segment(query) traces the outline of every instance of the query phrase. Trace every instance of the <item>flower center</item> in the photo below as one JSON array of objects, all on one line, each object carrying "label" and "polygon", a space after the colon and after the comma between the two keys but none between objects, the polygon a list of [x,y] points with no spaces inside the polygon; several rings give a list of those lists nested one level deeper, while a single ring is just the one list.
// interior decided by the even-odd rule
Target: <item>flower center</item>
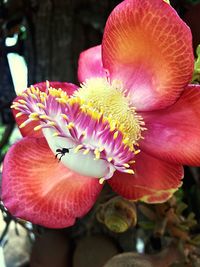
[{"label": "flower center", "polygon": [[144,123],[142,119],[130,105],[128,100],[124,95],[120,81],[114,81],[112,84],[103,78],[88,79],[70,98],[63,90],[49,87],[48,82],[46,92],[41,92],[38,88],[30,87],[26,91],[18,101],[13,103],[13,108],[19,110],[17,117],[25,114],[28,118],[19,126],[22,127],[33,121],[38,121],[38,125],[33,130],[42,129],[44,135],[48,143],[56,158],[70,169],[83,175],[99,178],[101,182],[112,177],[115,170],[132,174],[134,173],[129,164],[134,162],[134,157],[139,151],[136,147],[141,136]]},{"label": "flower center", "polygon": [[137,115],[134,108],[129,105],[128,99],[124,96],[122,84],[116,80],[111,84],[104,78],[92,78],[81,84],[81,88],[77,91],[76,91],[74,95],[80,97],[87,105],[92,107],[93,111],[102,112],[107,119],[110,123],[114,127],[121,131],[126,138],[127,143],[131,146],[136,144],[141,137],[141,125],[143,122],[141,116]]}]

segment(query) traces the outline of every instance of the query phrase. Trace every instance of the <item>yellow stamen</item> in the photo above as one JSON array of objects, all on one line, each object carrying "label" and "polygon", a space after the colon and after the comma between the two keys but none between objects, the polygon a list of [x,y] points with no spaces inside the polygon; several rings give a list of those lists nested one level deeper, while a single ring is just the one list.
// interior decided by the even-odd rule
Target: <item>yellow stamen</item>
[{"label": "yellow stamen", "polygon": [[96,159],[100,159],[100,152],[97,148],[94,150],[95,158]]},{"label": "yellow stamen", "polygon": [[26,122],[23,122],[19,127],[20,129],[25,127],[27,125]]},{"label": "yellow stamen", "polygon": [[49,126],[56,126],[56,123],[52,121],[51,121],[46,124]]},{"label": "yellow stamen", "polygon": [[68,120],[68,118],[66,114],[61,114],[61,115],[64,119]]},{"label": "yellow stamen", "polygon": [[34,127],[34,131],[37,131],[41,129],[42,127],[42,125],[37,125],[39,126]]},{"label": "yellow stamen", "polygon": [[113,136],[114,139],[116,139],[119,133],[120,132],[116,131]]},{"label": "yellow stamen", "polygon": [[140,153],[142,151],[138,149],[139,150],[134,151],[135,156],[136,155]]},{"label": "yellow stamen", "polygon": [[168,0],[162,0],[165,2],[169,4],[170,6],[170,1]]},{"label": "yellow stamen", "polygon": [[37,98],[35,94],[31,93],[30,95],[32,98],[37,100]]},{"label": "yellow stamen", "polygon": [[123,172],[130,174],[134,174],[135,173],[132,169],[128,169]]},{"label": "yellow stamen", "polygon": [[114,159],[111,157],[110,157],[106,160],[109,162],[110,162]]},{"label": "yellow stamen", "polygon": [[106,179],[104,178],[100,178],[99,180],[99,184],[103,184]]},{"label": "yellow stamen", "polygon": [[133,164],[137,161],[134,160],[132,160],[127,163],[132,164]]},{"label": "yellow stamen", "polygon": [[70,122],[67,126],[67,127],[69,130],[73,128],[74,128],[74,123]]},{"label": "yellow stamen", "polygon": [[45,108],[44,104],[40,103],[37,103],[36,105],[41,108],[44,109],[45,109]]},{"label": "yellow stamen", "polygon": [[23,114],[24,113],[20,112],[16,114],[16,118],[17,118],[23,115]]},{"label": "yellow stamen", "polygon": [[21,93],[21,94],[18,95],[20,96],[27,97],[29,96],[25,93]]},{"label": "yellow stamen", "polygon": [[25,100],[21,99],[19,99],[18,102],[22,104],[27,104],[27,102]]},{"label": "yellow stamen", "polygon": [[53,137],[57,137],[59,134],[60,133],[56,132],[52,134]]},{"label": "yellow stamen", "polygon": [[39,114],[37,113],[32,113],[29,115],[29,119],[30,118],[34,120],[39,120]]},{"label": "yellow stamen", "polygon": [[88,148],[84,150],[83,154],[86,155],[90,152],[90,149]]},{"label": "yellow stamen", "polygon": [[130,166],[130,165],[126,163],[122,165],[126,168],[129,168]]},{"label": "yellow stamen", "polygon": [[82,147],[83,149],[83,145],[79,145],[74,149],[74,153],[77,153]]},{"label": "yellow stamen", "polygon": [[31,85],[30,90],[33,94],[37,91],[36,90],[35,87]]},{"label": "yellow stamen", "polygon": [[45,115],[40,115],[40,119],[48,120],[52,120],[49,116]]}]

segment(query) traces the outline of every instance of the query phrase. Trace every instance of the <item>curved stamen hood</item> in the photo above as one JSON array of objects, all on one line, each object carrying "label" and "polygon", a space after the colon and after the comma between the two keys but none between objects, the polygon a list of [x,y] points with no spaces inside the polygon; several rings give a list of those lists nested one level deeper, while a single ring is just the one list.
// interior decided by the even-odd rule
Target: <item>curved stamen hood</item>
[{"label": "curved stamen hood", "polygon": [[124,95],[120,82],[114,81],[111,85],[106,79],[100,78],[94,78],[86,81],[71,98],[65,92],[60,89],[50,88],[47,82],[46,92],[42,92],[37,88],[32,87],[27,90],[17,102],[14,102],[12,107],[20,111],[16,116],[26,115],[29,117],[19,127],[23,127],[32,121],[36,120],[40,123],[34,130],[42,129],[48,143],[55,156],[58,151],[62,151],[63,147],[67,153],[62,154],[61,162],[71,169],[81,174],[97,178],[109,179],[113,174],[115,170],[132,174],[134,173],[128,164],[132,163],[135,156],[139,151],[136,147],[138,141],[141,137],[144,123],[141,117],[137,115],[134,108],[130,107],[128,100]]}]

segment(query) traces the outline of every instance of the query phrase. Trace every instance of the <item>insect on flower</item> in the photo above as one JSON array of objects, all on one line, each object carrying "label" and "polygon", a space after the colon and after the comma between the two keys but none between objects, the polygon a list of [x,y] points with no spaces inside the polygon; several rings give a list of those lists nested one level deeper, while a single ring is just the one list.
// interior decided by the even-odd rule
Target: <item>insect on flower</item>
[{"label": "insect on flower", "polygon": [[[2,193],[1,197],[5,205],[13,215],[47,227],[60,228],[73,225],[76,218],[83,216],[89,211],[106,181],[118,194],[128,199],[156,203],[165,201],[181,186],[183,175],[183,165],[200,166],[200,86],[189,84],[192,77],[194,62],[191,31],[166,0],[126,0],[117,6],[108,17],[103,36],[102,44],[82,52],[79,59],[78,74],[80,85],[76,86],[70,83],[50,82],[36,84],[27,89],[15,99],[12,106],[17,123],[24,137],[10,148],[5,158],[3,168]],[[59,156],[59,160],[54,160]]]},{"label": "insect on flower", "polygon": [[61,161],[62,157],[65,156],[66,153],[69,153],[70,149],[73,149],[71,148],[63,148],[61,149],[56,149],[57,155],[56,153],[55,158],[58,158],[59,154],[60,156],[59,161]]}]

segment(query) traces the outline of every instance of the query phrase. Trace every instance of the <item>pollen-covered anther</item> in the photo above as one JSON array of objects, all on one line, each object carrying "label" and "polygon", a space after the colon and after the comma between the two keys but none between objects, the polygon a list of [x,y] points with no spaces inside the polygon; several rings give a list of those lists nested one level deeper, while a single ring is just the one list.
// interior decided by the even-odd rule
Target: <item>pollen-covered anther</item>
[{"label": "pollen-covered anther", "polygon": [[134,160],[132,160],[127,163],[132,164],[133,164],[137,161]]},{"label": "pollen-covered anther", "polygon": [[83,155],[87,155],[90,151],[90,149],[88,148],[83,151]]},{"label": "pollen-covered anther", "polygon": [[116,131],[113,136],[114,139],[116,139],[119,133],[120,132]]},{"label": "pollen-covered anther", "polygon": [[47,123],[47,126],[56,126],[57,125],[56,122],[51,121]]},{"label": "pollen-covered anther", "polygon": [[69,130],[73,128],[75,127],[73,126],[75,126],[73,122],[70,122],[67,126],[67,127]]},{"label": "pollen-covered anther", "polygon": [[99,184],[103,184],[106,180],[105,178],[100,178],[99,180]]},{"label": "pollen-covered anther", "polygon": [[130,165],[126,163],[122,165],[126,168],[130,168]]},{"label": "pollen-covered anther", "polygon": [[19,112],[15,115],[16,117],[17,118],[23,115],[23,113],[21,112]]},{"label": "pollen-covered anther", "polygon": [[139,150],[134,151],[135,156],[136,155],[140,153],[142,151],[138,149]]},{"label": "pollen-covered anther", "polygon": [[55,132],[51,135],[54,137],[56,137],[60,135],[60,133],[59,132]]},{"label": "pollen-covered anther", "polygon": [[45,105],[41,103],[36,103],[37,106],[42,109],[45,109]]},{"label": "pollen-covered anther", "polygon": [[95,158],[93,159],[97,160],[100,159],[100,152],[97,148],[94,150]]},{"label": "pollen-covered anther", "polygon": [[52,121],[54,120],[50,117],[44,114],[45,115],[40,115],[40,117],[39,115],[40,119],[45,120]]},{"label": "pollen-covered anther", "polygon": [[23,99],[19,99],[18,102],[22,104],[25,104],[26,106],[27,102]]},{"label": "pollen-covered anther", "polygon": [[126,173],[131,174],[135,174],[135,172],[131,169],[127,169],[123,171]]},{"label": "pollen-covered anther", "polygon": [[83,145],[79,145],[74,149],[74,153],[79,153],[77,152],[83,148]]},{"label": "pollen-covered anther", "polygon": [[69,119],[67,115],[65,114],[61,114],[61,116],[65,121],[69,122]]},{"label": "pollen-covered anther", "polygon": [[43,128],[43,125],[39,125],[35,127],[34,126],[34,131],[37,131]]},{"label": "pollen-covered anther", "polygon": [[33,114],[32,112],[29,116],[30,119],[35,120],[39,120],[39,114],[35,112]]},{"label": "pollen-covered anther", "polygon": [[107,160],[109,162],[110,162],[114,159],[112,157],[108,157]]}]

